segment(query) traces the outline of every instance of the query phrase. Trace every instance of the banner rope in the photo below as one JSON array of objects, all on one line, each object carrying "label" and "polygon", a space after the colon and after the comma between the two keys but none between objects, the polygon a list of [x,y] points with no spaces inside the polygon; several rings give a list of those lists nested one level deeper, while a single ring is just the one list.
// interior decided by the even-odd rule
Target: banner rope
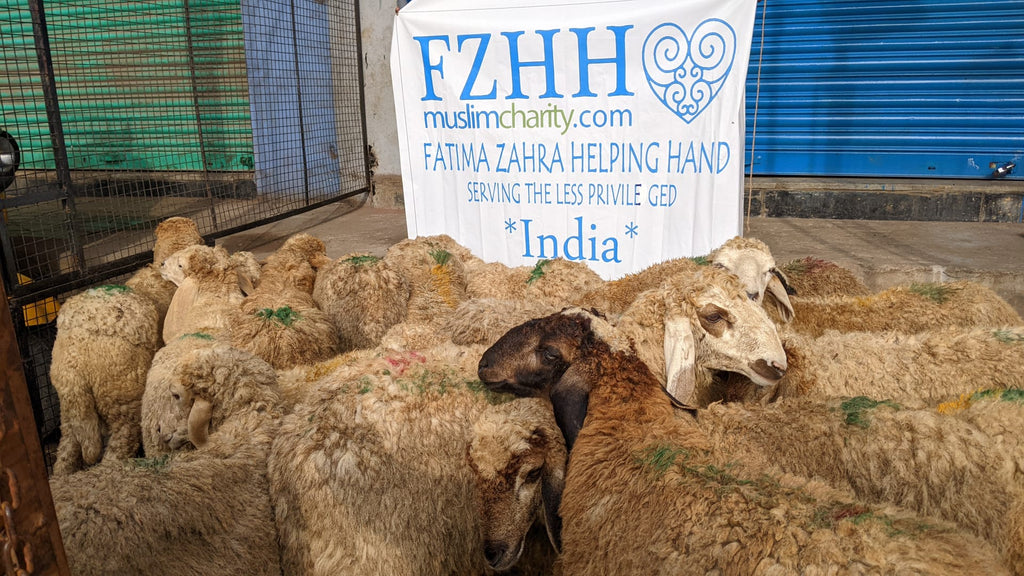
[{"label": "banner rope", "polygon": [[[744,224],[745,228],[745,233],[749,233],[749,223],[753,193],[754,152],[756,139],[756,128],[758,113],[760,84],[763,55],[765,31],[765,20],[767,4],[767,0],[759,0],[762,4],[762,17],[758,64],[755,92],[755,102],[752,126],[752,130],[750,160],[750,167],[748,175],[748,191],[746,217]],[[764,206],[762,200],[762,214],[764,211]]]}]

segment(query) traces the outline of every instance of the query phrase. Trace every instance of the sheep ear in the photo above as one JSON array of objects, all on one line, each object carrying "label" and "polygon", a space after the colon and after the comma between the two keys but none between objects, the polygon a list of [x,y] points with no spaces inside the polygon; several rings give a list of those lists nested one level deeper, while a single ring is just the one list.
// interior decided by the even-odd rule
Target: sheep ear
[{"label": "sheep ear", "polygon": [[684,403],[688,402],[696,384],[695,367],[695,359],[696,355],[695,344],[689,319],[665,319],[664,346],[666,370],[666,389],[670,395],[678,401]]},{"label": "sheep ear", "polygon": [[565,472],[568,456],[563,443],[556,436],[558,432],[545,427],[539,432],[546,439],[547,449],[543,473],[542,492],[542,501],[545,517],[545,524],[550,543],[557,554],[561,554],[561,519],[559,511],[565,480]]},{"label": "sheep ear", "polygon": [[788,323],[794,318],[794,311],[788,295],[792,289],[787,284],[783,275],[777,269],[773,269],[766,291],[766,295],[768,295],[775,305],[783,321]]},{"label": "sheep ear", "polygon": [[556,554],[561,554],[561,530],[562,522],[559,511],[564,485],[564,475],[546,474],[542,484],[542,500],[545,516],[545,524],[549,540]]},{"label": "sheep ear", "polygon": [[194,401],[188,417],[188,433],[189,439],[195,447],[201,448],[207,444],[209,431],[209,427],[212,416],[212,405],[209,400],[197,397]]},{"label": "sheep ear", "polygon": [[567,450],[571,451],[572,447],[585,419],[589,400],[589,387],[586,380],[575,366],[570,366],[559,380],[551,389],[550,397],[556,422],[562,432]]}]

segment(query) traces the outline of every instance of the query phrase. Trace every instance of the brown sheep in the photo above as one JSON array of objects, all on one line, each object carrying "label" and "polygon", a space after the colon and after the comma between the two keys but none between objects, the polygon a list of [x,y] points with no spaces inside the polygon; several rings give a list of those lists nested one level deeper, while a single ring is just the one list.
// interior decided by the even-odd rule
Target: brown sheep
[{"label": "brown sheep", "polygon": [[832,262],[808,256],[800,259],[793,260],[779,267],[780,272],[785,275],[789,285],[794,291],[796,296],[803,298],[811,297],[866,296],[871,294],[871,290],[851,271]]},{"label": "brown sheep", "polygon": [[853,573],[1008,574],[991,545],[939,521],[912,515],[896,508],[866,505],[847,493],[817,482],[734,460],[702,430],[693,414],[678,411],[653,374],[631,351],[607,344],[593,327],[603,321],[594,316],[573,311],[522,325],[502,337],[481,359],[481,379],[500,390],[515,386],[549,388],[555,413],[577,414],[583,405],[585,418],[571,453],[560,511],[562,519],[562,552],[556,567],[566,574],[608,575],[662,573],[696,574],[827,573],[837,570]]}]

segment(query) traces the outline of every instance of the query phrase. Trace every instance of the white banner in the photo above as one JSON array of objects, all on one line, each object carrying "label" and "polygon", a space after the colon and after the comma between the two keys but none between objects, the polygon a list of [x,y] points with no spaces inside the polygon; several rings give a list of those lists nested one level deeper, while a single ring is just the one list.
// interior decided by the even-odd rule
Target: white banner
[{"label": "white banner", "polygon": [[605,279],[614,279],[672,257],[704,255],[741,231],[744,157],[744,91],[756,0],[699,0],[684,2],[566,0],[549,5],[522,0],[414,0],[396,16],[391,56],[409,237],[447,234],[485,260],[517,266],[557,257],[583,261]]}]

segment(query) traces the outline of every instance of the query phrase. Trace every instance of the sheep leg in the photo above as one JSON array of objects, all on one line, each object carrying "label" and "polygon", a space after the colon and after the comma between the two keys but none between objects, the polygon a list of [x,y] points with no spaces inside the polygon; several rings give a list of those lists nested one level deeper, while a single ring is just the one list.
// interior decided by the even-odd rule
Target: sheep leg
[{"label": "sheep leg", "polygon": [[[72,451],[75,461],[80,457],[85,466],[94,465],[100,458],[102,446],[101,424],[93,396],[85,384],[80,382],[72,386],[65,387],[65,392],[60,398],[62,430],[62,439],[58,449],[58,460],[60,460],[61,450],[63,447],[65,452]],[[61,467],[73,466],[75,462],[66,456]]]},{"label": "sheep leg", "polygon": [[141,401],[130,403],[119,407],[112,416],[110,423],[110,434],[103,457],[105,461],[108,457],[115,460],[127,460],[137,456],[141,445],[141,425],[139,419],[141,411]]},{"label": "sheep leg", "polygon": [[52,474],[55,476],[62,475],[69,475],[84,468],[84,462],[81,455],[81,446],[75,437],[71,434],[62,425],[62,435],[59,444]]}]

